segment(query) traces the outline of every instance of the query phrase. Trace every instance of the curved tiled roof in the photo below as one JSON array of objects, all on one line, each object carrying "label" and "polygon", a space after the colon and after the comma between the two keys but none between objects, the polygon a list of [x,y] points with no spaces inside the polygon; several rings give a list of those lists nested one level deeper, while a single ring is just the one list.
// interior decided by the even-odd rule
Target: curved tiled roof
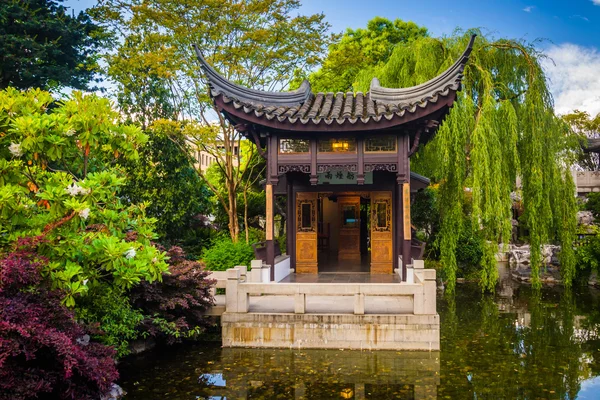
[{"label": "curved tiled roof", "polygon": [[253,116],[253,120],[262,120],[266,123],[276,122],[294,125],[341,125],[361,123],[377,123],[381,121],[401,120],[426,108],[435,106],[440,101],[445,104],[454,99],[454,95],[460,88],[463,72],[473,46],[475,35],[473,35],[468,46],[459,59],[447,70],[432,80],[416,86],[398,89],[381,87],[377,78],[372,79],[369,93],[312,93],[308,81],[304,81],[298,90],[290,92],[271,92],[246,88],[231,82],[220,75],[208,64],[197,47],[195,49],[202,68],[208,80],[211,97],[216,100],[220,97],[224,105],[239,115]]}]

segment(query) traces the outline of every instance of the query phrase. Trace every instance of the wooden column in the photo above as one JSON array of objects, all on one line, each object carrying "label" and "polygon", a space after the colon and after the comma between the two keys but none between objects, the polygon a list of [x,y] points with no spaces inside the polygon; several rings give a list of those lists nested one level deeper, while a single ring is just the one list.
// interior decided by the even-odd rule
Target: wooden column
[{"label": "wooden column", "polygon": [[286,202],[286,254],[291,257],[293,253],[293,248],[292,244],[294,240],[293,229],[294,210],[293,193],[293,188],[291,178],[287,175],[286,184],[287,199]]},{"label": "wooden column", "polygon": [[311,157],[310,176],[310,181],[311,185],[317,185],[318,181],[317,170],[317,140],[318,139],[314,138],[310,140],[310,153]]},{"label": "wooden column", "polygon": [[274,241],[273,233],[274,231],[274,221],[273,204],[274,200],[273,193],[273,185],[267,182],[266,187],[266,254],[267,262],[271,267],[271,281],[275,280],[274,279],[275,265],[274,258],[275,260]]},{"label": "wooden column", "polygon": [[265,229],[266,243],[266,263],[271,266],[270,278],[273,282],[275,278],[275,260],[274,237],[274,204],[273,185],[276,185],[278,181],[278,177],[277,173],[278,169],[278,161],[277,157],[278,141],[276,136],[270,136],[268,142],[268,158],[267,162],[268,166],[267,183],[265,188],[266,196],[266,225]]},{"label": "wooden column", "polygon": [[410,201],[410,168],[408,155],[409,149],[409,136],[405,134],[400,133],[398,137],[397,148],[398,146],[398,164],[396,182],[397,180],[397,199],[396,203],[397,207],[397,219],[398,223],[396,233],[397,245],[396,247],[398,254],[402,256],[402,274],[403,280],[406,280],[406,270],[407,264],[411,262],[411,244]]},{"label": "wooden column", "polygon": [[365,178],[364,171],[364,141],[362,138],[358,138],[357,141],[357,151],[358,155],[357,166],[357,184],[359,185],[363,185],[364,183]]},{"label": "wooden column", "polygon": [[403,244],[402,248],[403,264],[403,276],[405,276],[405,268],[408,263],[412,263],[411,258],[411,226],[410,203],[410,183],[402,183],[402,203],[403,207],[402,211],[403,217]]}]

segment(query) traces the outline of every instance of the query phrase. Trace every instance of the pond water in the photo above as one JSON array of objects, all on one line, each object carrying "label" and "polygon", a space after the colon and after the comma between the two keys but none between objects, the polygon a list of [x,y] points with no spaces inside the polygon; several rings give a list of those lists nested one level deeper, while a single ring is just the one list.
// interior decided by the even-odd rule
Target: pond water
[{"label": "pond water", "polygon": [[482,296],[476,285],[458,285],[455,298],[438,297],[438,309],[441,319],[441,352],[400,352],[378,351],[221,349],[218,343],[187,344],[155,351],[125,360],[121,365],[121,384],[128,393],[127,399],[313,399],[539,399],[600,399],[600,291],[588,289],[575,290],[570,294],[558,288],[547,288],[535,296],[528,286],[504,283],[494,296]]}]

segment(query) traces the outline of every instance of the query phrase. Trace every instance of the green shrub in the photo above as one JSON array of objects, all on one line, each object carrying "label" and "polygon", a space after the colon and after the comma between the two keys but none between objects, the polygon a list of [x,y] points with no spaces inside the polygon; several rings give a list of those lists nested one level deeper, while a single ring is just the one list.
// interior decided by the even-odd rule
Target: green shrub
[{"label": "green shrub", "polygon": [[106,345],[113,346],[117,353],[117,357],[121,358],[129,354],[129,343],[141,337],[140,325],[144,319],[142,312],[132,307],[128,297],[117,289],[112,288],[107,285],[98,286],[91,289],[89,294],[83,297],[80,305],[76,310],[77,318],[81,321],[91,326],[96,325],[97,331],[93,337]]},{"label": "green shrub", "polygon": [[585,204],[585,209],[591,211],[595,218],[600,218],[600,193],[589,193],[587,196],[588,201]]},{"label": "green shrub", "polygon": [[480,236],[473,232],[471,222],[469,221],[465,221],[463,228],[459,237],[456,253],[456,257],[458,265],[457,277],[472,278],[477,272],[481,263],[483,255],[483,242]]},{"label": "green shrub", "polygon": [[286,247],[287,239],[285,233],[284,235],[277,237],[276,240],[278,241],[282,254],[285,253],[286,253]]},{"label": "green shrub", "polygon": [[[249,235],[249,243],[252,244],[265,241],[266,239],[264,230],[252,227],[249,227],[248,231]],[[243,235],[240,235],[240,239],[245,238],[245,234],[241,234]]]},{"label": "green shrub", "polygon": [[244,241],[240,241],[237,243],[233,243],[229,238],[216,241],[212,247],[204,251],[203,254],[202,259],[208,270],[217,271],[224,271],[235,266],[243,265],[245,266],[249,266],[251,261],[254,257],[254,253],[252,247]]}]

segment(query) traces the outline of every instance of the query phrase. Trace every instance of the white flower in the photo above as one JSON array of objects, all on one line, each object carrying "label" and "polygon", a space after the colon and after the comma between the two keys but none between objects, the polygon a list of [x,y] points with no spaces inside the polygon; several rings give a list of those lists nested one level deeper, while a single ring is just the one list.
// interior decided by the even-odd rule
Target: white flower
[{"label": "white flower", "polygon": [[74,182],[66,188],[67,193],[68,193],[72,196],[76,196],[80,194],[85,195],[89,194],[90,193],[90,189],[83,188],[76,183]]},{"label": "white flower", "polygon": [[90,213],[90,209],[89,208],[85,208],[79,212],[79,215],[82,219],[87,220],[87,217],[88,219]]},{"label": "white flower", "polygon": [[84,279],[83,282],[84,287],[87,283],[89,281],[87,280],[89,279]]},{"label": "white flower", "polygon": [[68,129],[65,133],[65,135],[70,137],[71,136],[75,135],[76,133],[76,131],[75,130],[71,128],[72,129]]},{"label": "white flower", "polygon": [[125,258],[130,259],[134,258],[136,255],[136,250],[132,247],[124,253]]},{"label": "white flower", "polygon": [[9,150],[14,157],[20,157],[23,153],[22,154],[21,144],[17,143],[12,143],[12,141],[10,147],[9,145]]},{"label": "white flower", "polygon": [[74,182],[66,188],[66,191],[72,196],[76,196],[80,193],[81,187],[76,183]]},{"label": "white flower", "polygon": [[150,261],[154,264],[158,262],[158,259],[155,257]]}]

